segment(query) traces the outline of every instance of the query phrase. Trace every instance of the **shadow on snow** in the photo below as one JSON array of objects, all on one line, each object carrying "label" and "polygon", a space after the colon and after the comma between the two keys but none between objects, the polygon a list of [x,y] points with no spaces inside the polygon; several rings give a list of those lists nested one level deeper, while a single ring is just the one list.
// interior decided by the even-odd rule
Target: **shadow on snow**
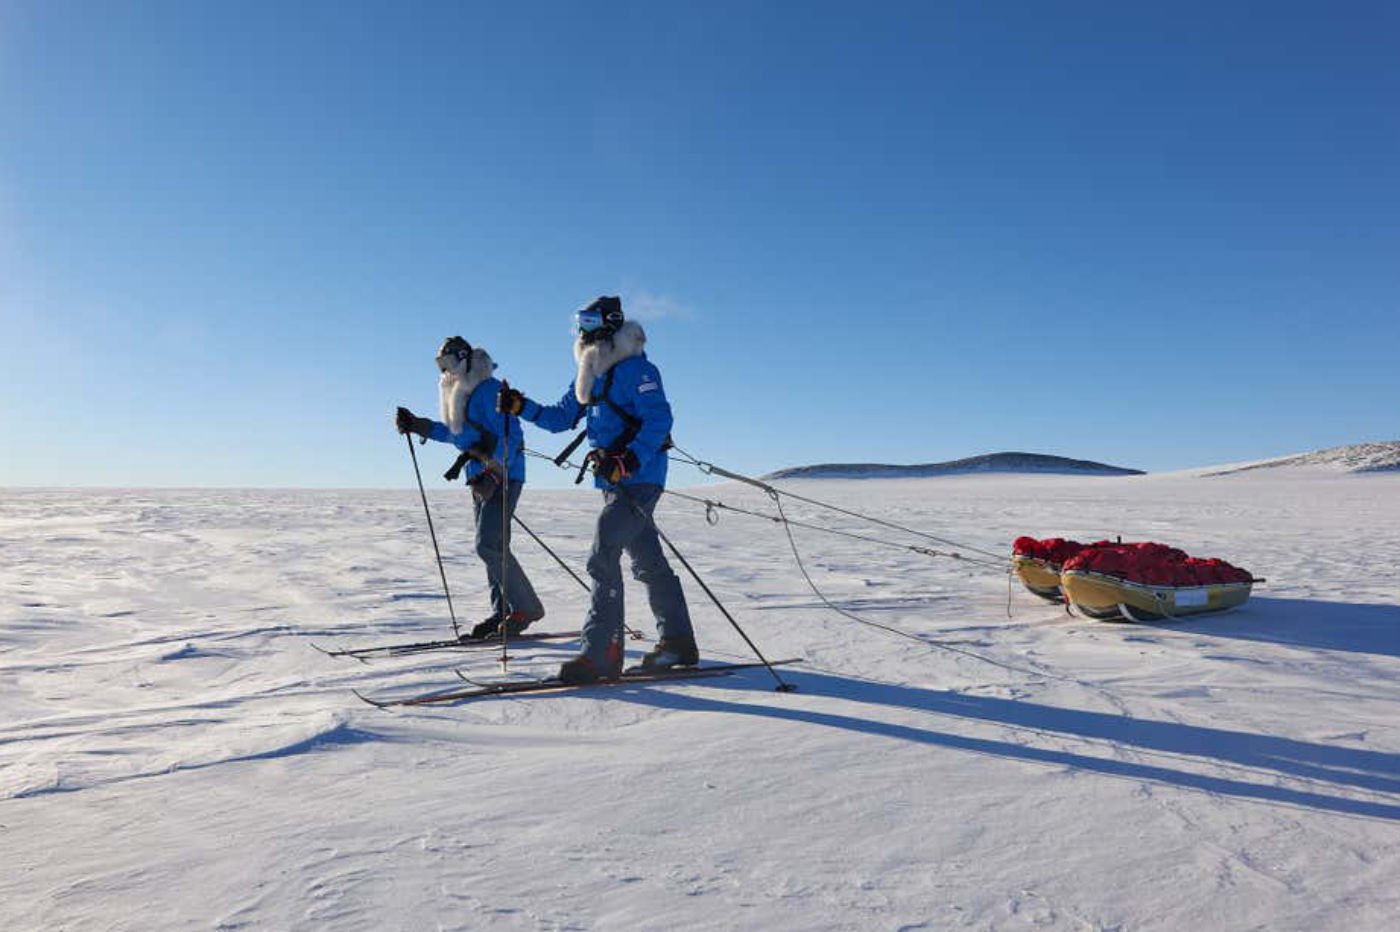
[{"label": "shadow on snow", "polygon": [[[1278,775],[1381,793],[1400,794],[1400,754],[1340,747],[1272,736],[1051,706],[1023,701],[849,679],[825,674],[794,672],[784,675],[802,691],[797,695],[832,697],[872,706],[930,713],[1031,730],[1045,737],[1065,736],[1110,743],[1117,748],[1208,760],[1229,766],[1266,771],[1257,783],[1234,776],[1214,776],[1154,763],[1105,758],[1059,749],[1038,747],[1002,740],[961,735],[915,725],[796,707],[779,698],[761,704],[725,701],[660,689],[636,688],[621,693],[627,700],[662,708],[749,715],[841,729],[846,731],[1168,785],[1222,795],[1400,822],[1400,803],[1359,799],[1276,785]],[[718,689],[751,691],[752,676],[739,682],[710,681]]]},{"label": "shadow on snow", "polygon": [[1160,628],[1226,639],[1236,639],[1303,648],[1341,651],[1400,657],[1400,606],[1381,604],[1361,604],[1298,599],[1259,598],[1255,597],[1240,611],[1135,624],[1139,628]]}]

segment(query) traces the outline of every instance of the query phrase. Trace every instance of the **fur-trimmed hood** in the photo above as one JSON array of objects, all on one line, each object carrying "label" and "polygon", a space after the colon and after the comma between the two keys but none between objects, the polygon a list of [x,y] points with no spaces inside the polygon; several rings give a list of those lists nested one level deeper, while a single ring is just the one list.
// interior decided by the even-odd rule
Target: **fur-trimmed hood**
[{"label": "fur-trimmed hood", "polygon": [[492,376],[496,365],[485,349],[475,346],[468,365],[464,359],[456,368],[443,371],[440,377],[440,399],[442,420],[453,434],[461,434],[466,422],[467,406],[473,391],[483,382]]},{"label": "fur-trimmed hood", "polygon": [[646,336],[640,324],[635,321],[626,321],[611,338],[584,345],[581,334],[574,342],[574,355],[578,365],[575,387],[576,398],[581,405],[589,405],[592,400],[591,394],[594,381],[621,361],[642,354],[645,348]]}]

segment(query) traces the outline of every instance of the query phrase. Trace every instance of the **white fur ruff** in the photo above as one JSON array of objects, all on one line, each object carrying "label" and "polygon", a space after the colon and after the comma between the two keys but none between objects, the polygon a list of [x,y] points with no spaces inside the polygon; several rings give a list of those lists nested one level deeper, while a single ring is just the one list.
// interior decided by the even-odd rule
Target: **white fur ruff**
[{"label": "white fur ruff", "polygon": [[587,405],[592,401],[591,393],[594,381],[619,362],[642,353],[645,349],[646,335],[640,324],[634,321],[626,321],[610,339],[606,339],[587,345],[582,342],[582,334],[575,340],[574,355],[578,365],[575,387],[576,398],[580,404]]},{"label": "white fur ruff", "polygon": [[440,377],[440,401],[442,421],[454,435],[461,433],[465,425],[467,406],[472,393],[481,383],[491,376],[496,366],[487,352],[479,347],[473,349],[469,367],[466,360],[459,361],[456,367],[443,371]]}]

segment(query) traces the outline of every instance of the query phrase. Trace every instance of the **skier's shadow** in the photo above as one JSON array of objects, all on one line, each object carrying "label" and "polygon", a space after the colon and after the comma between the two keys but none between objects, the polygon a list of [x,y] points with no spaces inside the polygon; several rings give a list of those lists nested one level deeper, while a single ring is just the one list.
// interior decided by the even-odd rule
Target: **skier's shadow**
[{"label": "skier's shadow", "polygon": [[[1400,821],[1400,754],[1356,749],[1259,734],[1057,707],[1031,702],[843,678],[827,674],[795,671],[783,673],[800,691],[792,697],[755,694],[755,673],[742,678],[706,680],[707,685],[743,693],[744,700],[729,701],[666,689],[642,688],[624,690],[626,700],[662,708],[760,716],[988,755],[1078,769],[1132,780],[1157,782],[1205,792],[1345,814]],[[1051,739],[1063,736],[1106,743],[1103,756],[954,733],[902,722],[892,722],[812,708],[811,696],[898,710],[930,713],[1023,729]],[[1326,786],[1301,789],[1277,785],[1278,776],[1398,796],[1394,803],[1329,794]],[[1169,765],[1174,757],[1179,764],[1210,762],[1252,772],[1214,775]],[[1149,760],[1127,760],[1111,756],[1117,747],[1151,755]]]}]

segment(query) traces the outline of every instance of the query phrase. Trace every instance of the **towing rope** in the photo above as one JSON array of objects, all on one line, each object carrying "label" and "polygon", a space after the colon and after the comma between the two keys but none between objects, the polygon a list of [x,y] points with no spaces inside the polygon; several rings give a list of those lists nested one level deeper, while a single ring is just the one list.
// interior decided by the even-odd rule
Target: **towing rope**
[{"label": "towing rope", "polygon": [[[914,641],[932,649],[940,650],[964,656],[1013,672],[1025,674],[1036,677],[1055,676],[1044,671],[1038,671],[1006,663],[976,652],[945,643],[937,639],[923,637],[883,623],[872,621],[834,604],[821,590],[812,579],[805,566],[788,523],[784,515],[784,528],[795,560],[799,569],[812,592],[831,610],[857,623],[874,628]],[[780,496],[776,492],[771,496],[781,516],[783,512]]]},{"label": "towing rope", "polygon": [[783,515],[775,515],[727,504],[720,500],[699,497],[666,489],[666,494],[688,501],[706,506],[706,522],[713,526],[719,524],[719,511],[728,511],[777,523],[903,550],[934,558],[947,558],[987,568],[993,568],[999,573],[1004,570],[1005,561],[1000,559],[995,562],[978,557],[970,557],[955,551],[945,551],[878,538],[849,531],[794,520]]},{"label": "towing rope", "polygon": [[[832,602],[810,576],[792,531],[792,527],[800,527],[876,544],[907,550],[927,556],[951,558],[1009,575],[1010,571],[1003,557],[975,547],[962,548],[992,557],[995,561],[896,542],[793,520],[787,517],[781,500],[784,495],[854,517],[955,546],[961,546],[952,541],[782,490],[756,479],[733,473],[697,459],[679,448],[674,448],[686,458],[675,461],[692,465],[706,473],[730,477],[762,489],[772,500],[778,512],[776,516],[728,505],[722,502],[663,489],[663,493],[705,506],[707,524],[717,525],[719,510],[725,510],[773,521],[783,527],[796,564],[807,585],[821,602],[832,611],[850,620],[915,642],[927,648],[961,655],[1008,671],[1041,678],[1066,678],[1054,673],[1008,664],[985,655],[864,618]],[[567,460],[561,463],[543,453],[526,449],[526,454],[554,462],[562,469],[578,468]]]},{"label": "towing rope", "polygon": [[681,457],[671,457],[674,461],[693,466],[706,475],[716,475],[751,485],[774,497],[781,495],[874,524],[883,526],[962,550],[977,553],[997,561],[998,568],[1004,564],[1005,559],[1003,554],[964,544],[883,519],[868,515],[772,486],[764,481],[730,471],[698,459],[677,446],[672,447]]}]

